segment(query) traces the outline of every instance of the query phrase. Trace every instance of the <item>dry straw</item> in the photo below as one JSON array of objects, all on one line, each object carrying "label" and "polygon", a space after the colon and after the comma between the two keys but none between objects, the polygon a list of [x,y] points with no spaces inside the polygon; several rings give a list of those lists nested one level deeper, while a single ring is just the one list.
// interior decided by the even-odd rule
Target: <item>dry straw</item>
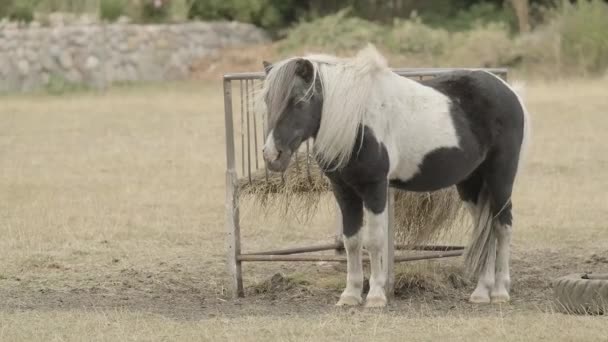
[{"label": "dry straw", "polygon": [[[263,169],[251,174],[251,181],[248,177],[240,179],[239,184],[241,196],[246,199],[252,199],[255,207],[262,209],[265,214],[279,212],[286,217],[292,218],[302,222],[308,221],[316,212],[321,201],[321,196],[332,190],[329,180],[325,177],[312,156],[301,152],[293,158],[289,167],[284,174],[267,172]],[[457,228],[463,217],[462,203],[455,189],[451,188],[434,192],[416,192],[396,191],[395,200],[395,229],[397,242],[403,244],[421,244],[434,242],[446,236],[452,228]]]}]

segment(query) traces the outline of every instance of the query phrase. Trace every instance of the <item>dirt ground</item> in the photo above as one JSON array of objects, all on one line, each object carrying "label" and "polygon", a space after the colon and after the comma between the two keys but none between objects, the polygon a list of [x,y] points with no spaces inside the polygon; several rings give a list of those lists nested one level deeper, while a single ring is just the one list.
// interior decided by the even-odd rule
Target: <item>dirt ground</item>
[{"label": "dirt ground", "polygon": [[[204,81],[187,83],[114,88],[106,93],[76,93],[62,96],[16,95],[0,97],[0,340],[267,340],[478,340],[608,340],[608,322],[605,317],[568,316],[555,312],[550,281],[559,276],[581,271],[608,272],[608,178],[605,171],[608,166],[606,80],[566,80],[549,83],[528,82],[526,96],[533,123],[533,135],[528,159],[514,195],[515,225],[512,271],[512,302],[508,305],[472,305],[466,301],[474,285],[463,277],[459,259],[399,264],[396,299],[385,310],[341,309],[334,307],[345,281],[344,266],[320,264],[251,263],[244,266],[246,298],[234,300],[227,297],[224,258],[224,172],[225,168],[223,106],[219,82]],[[244,250],[264,249],[326,241],[333,235],[332,214],[323,209],[311,223],[303,225],[276,217],[262,217],[253,210],[245,210],[243,221]],[[453,236],[452,243],[463,243],[467,236]]]}]

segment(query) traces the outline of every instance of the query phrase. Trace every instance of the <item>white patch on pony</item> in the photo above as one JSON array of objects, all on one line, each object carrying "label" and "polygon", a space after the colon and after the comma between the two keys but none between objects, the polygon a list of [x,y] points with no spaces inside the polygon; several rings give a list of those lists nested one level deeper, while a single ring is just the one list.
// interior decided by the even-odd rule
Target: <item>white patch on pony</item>
[{"label": "white patch on pony", "polygon": [[362,252],[361,230],[354,235],[350,237],[343,236],[347,259],[347,282],[346,287],[340,297],[340,299],[336,305],[339,306],[349,306],[358,305],[362,303],[363,279]]},{"label": "white patch on pony", "polygon": [[366,301],[366,307],[381,307],[386,305],[387,301],[385,293],[385,286],[387,278],[387,263],[382,259],[385,252],[386,244],[386,239],[388,220],[388,212],[386,208],[381,214],[376,214],[365,208],[366,220],[367,218],[365,245],[370,257],[370,267],[371,271],[370,280],[370,289]]},{"label": "white patch on pony", "polygon": [[263,149],[263,155],[265,160],[269,162],[276,161],[279,157],[279,152],[277,151],[272,130],[269,133],[264,146]]},{"label": "white patch on pony", "polygon": [[480,274],[477,285],[475,289],[471,295],[469,300],[473,303],[491,303],[490,292],[494,286],[495,280],[495,265],[496,255],[489,255],[488,259],[489,259],[484,268]]},{"label": "white patch on pony", "polygon": [[442,147],[458,147],[459,139],[450,114],[450,100],[440,92],[412,80],[393,73],[388,67],[385,60],[374,47],[370,45],[342,67],[322,64],[319,68],[324,90],[324,102],[321,126],[314,146],[324,161],[330,161],[334,158],[343,162],[350,157],[350,152],[357,149],[354,145],[359,124],[369,126],[377,140],[387,147],[390,162],[389,178],[407,181],[419,172],[419,167],[428,153]]},{"label": "white patch on pony", "polygon": [[495,282],[491,292],[491,299],[493,303],[504,303],[510,300],[509,292],[510,286],[510,272],[509,268],[510,250],[510,246],[512,230],[511,226],[507,225],[503,225],[497,222],[494,227],[496,231],[497,241],[496,264]]},{"label": "white patch on pony", "polygon": [[391,73],[383,78],[382,82],[378,82],[373,107],[369,109],[371,114],[366,123],[372,130],[379,141],[383,142],[388,151],[390,163],[389,172],[389,178],[404,181],[411,179],[420,171],[419,167],[428,153],[439,148],[459,147],[459,139],[450,112],[450,100],[446,96],[432,88],[423,85],[415,81]]}]

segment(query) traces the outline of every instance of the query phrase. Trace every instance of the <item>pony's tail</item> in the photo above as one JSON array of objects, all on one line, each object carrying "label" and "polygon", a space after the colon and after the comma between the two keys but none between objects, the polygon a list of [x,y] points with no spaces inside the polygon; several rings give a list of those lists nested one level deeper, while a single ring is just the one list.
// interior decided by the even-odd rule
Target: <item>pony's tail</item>
[{"label": "pony's tail", "polygon": [[474,227],[472,240],[465,254],[465,269],[467,274],[471,276],[478,276],[490,259],[490,256],[496,254],[496,239],[495,232],[493,225],[494,218],[491,212],[490,206],[489,191],[484,184],[479,194],[476,208],[477,214],[475,218],[478,222],[474,222]]}]

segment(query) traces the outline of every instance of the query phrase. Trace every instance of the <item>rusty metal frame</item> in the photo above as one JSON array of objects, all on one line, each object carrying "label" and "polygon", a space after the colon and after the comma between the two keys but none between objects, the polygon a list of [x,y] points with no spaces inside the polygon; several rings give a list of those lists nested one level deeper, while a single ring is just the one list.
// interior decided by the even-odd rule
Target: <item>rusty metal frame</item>
[{"label": "rusty metal frame", "polygon": [[[347,258],[341,253],[343,245],[340,239],[341,233],[341,225],[337,223],[336,239],[334,243],[277,250],[246,253],[241,253],[238,174],[235,147],[234,123],[232,89],[232,81],[239,81],[241,93],[241,124],[244,125],[243,118],[243,80],[245,84],[245,96],[249,97],[249,84],[253,89],[255,80],[263,80],[265,76],[264,72],[226,73],[223,78],[223,87],[225,118],[227,167],[226,172],[226,182],[225,221],[227,252],[227,265],[230,278],[230,294],[234,297],[244,297],[242,274],[242,262],[289,262],[293,261],[304,262],[345,262]],[[388,196],[389,220],[384,260],[387,260],[387,281],[386,290],[389,297],[394,293],[394,263],[462,256],[465,247],[459,246],[406,246],[394,244],[394,190],[390,189]],[[416,78],[434,77],[447,72],[465,69],[461,68],[400,68],[392,70],[403,77]],[[249,113],[247,113],[247,176],[251,179],[251,164],[249,120]],[[465,70],[484,70],[502,77],[506,82],[508,69],[504,68],[469,68]],[[337,252],[333,254],[300,254],[328,251]],[[406,250],[405,254],[395,256],[395,250]],[[243,154],[241,168],[245,171],[245,158]],[[254,135],[256,133],[255,115],[253,119]],[[242,137],[242,149],[246,148]],[[257,136],[254,143],[257,144]]]}]

